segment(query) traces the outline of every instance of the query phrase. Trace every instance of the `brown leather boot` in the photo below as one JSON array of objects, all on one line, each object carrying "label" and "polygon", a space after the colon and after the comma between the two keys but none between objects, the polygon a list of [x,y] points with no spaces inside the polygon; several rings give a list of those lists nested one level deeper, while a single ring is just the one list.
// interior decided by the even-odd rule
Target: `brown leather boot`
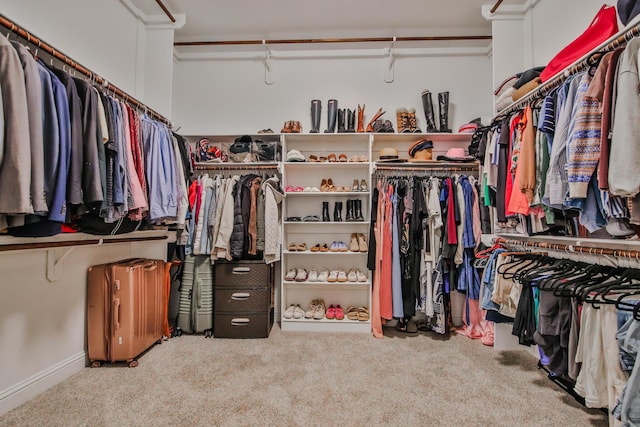
[{"label": "brown leather boot", "polygon": [[366,128],[366,132],[373,132],[373,126],[374,122],[380,118],[385,112],[382,108],[379,108],[375,115],[374,116],[368,124]]},{"label": "brown leather boot", "polygon": [[363,103],[362,108],[358,103],[358,113],[357,132],[359,133],[363,133],[364,131],[364,116],[365,106]]},{"label": "brown leather boot", "polygon": [[301,122],[297,121],[292,121],[291,124],[291,133],[301,133],[302,129]]},{"label": "brown leather boot", "polygon": [[292,122],[290,121],[286,121],[282,129],[281,128],[281,133],[291,133],[292,126]]}]

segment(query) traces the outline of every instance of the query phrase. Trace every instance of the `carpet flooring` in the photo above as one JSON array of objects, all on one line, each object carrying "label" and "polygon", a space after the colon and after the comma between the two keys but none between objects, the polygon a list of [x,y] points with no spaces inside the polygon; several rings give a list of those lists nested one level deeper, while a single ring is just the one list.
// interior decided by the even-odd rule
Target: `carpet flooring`
[{"label": "carpet flooring", "polygon": [[138,367],[110,366],[86,369],[0,417],[0,426],[254,426],[262,425],[289,426],[607,426],[607,416],[600,411],[586,409],[548,379],[545,372],[537,368],[537,360],[525,351],[500,352],[462,336],[443,337],[424,332],[412,335],[385,329],[385,339],[375,339],[367,334],[346,334],[282,332],[276,324],[268,339],[245,340],[208,339],[201,336],[181,336],[157,345],[142,356]]}]

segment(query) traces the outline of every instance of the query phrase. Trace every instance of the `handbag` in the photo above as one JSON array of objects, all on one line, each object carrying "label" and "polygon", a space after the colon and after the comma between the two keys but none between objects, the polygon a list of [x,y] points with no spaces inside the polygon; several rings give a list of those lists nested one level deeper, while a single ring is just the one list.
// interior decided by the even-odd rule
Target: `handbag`
[{"label": "handbag", "polygon": [[618,24],[616,10],[614,6],[608,6],[605,4],[600,9],[587,29],[577,38],[567,46],[560,51],[548,64],[540,76],[541,81],[545,82],[563,70],[606,40],[618,32]]}]

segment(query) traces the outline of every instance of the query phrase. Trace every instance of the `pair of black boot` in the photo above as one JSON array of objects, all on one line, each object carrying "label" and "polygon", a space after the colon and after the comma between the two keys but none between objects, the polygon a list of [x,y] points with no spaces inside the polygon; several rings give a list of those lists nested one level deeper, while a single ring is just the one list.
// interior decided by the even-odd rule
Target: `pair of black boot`
[{"label": "pair of black boot", "polygon": [[449,92],[444,92],[438,93],[439,121],[439,128],[436,127],[435,116],[431,93],[428,89],[422,92],[422,100],[426,121],[426,133],[450,133],[453,131],[448,127],[449,105]]},{"label": "pair of black boot", "polygon": [[[334,133],[336,130],[336,119],[338,126],[337,132],[342,133],[356,133],[356,111],[348,109],[338,109],[338,103],[336,99],[329,99],[327,106],[327,128],[323,133]],[[322,105],[321,100],[311,100],[311,113],[312,125],[310,133],[319,133],[320,128]]]},{"label": "pair of black boot", "polygon": [[[359,221],[364,221],[364,218],[362,214],[362,201],[358,199],[346,200],[346,215],[345,220],[346,222]],[[333,214],[333,222],[342,222],[342,214],[343,202],[335,202]],[[329,212],[329,202],[323,202],[322,211],[322,221],[327,222],[332,221]]]}]

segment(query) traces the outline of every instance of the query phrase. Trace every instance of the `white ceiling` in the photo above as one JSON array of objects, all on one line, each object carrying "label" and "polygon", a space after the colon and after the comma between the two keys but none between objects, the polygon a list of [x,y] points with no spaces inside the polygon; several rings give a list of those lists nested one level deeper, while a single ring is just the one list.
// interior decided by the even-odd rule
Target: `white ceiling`
[{"label": "white ceiling", "polygon": [[[495,0],[329,0],[225,0],[221,1],[201,0],[162,0],[172,14],[185,14],[186,24],[175,32],[175,41],[234,40],[288,38],[317,38],[425,36],[491,35],[491,24],[482,17],[481,9],[484,4],[494,5]],[[155,0],[130,0],[147,16],[164,14]],[[523,4],[527,0],[505,0],[503,4]]]}]

